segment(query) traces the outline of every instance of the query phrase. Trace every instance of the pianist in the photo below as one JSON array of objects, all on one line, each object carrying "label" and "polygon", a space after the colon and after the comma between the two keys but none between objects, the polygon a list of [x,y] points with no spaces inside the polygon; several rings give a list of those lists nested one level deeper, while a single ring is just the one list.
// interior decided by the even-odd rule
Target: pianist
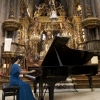
[{"label": "pianist", "polygon": [[10,85],[17,86],[19,86],[20,90],[19,91],[19,95],[18,100],[35,100],[35,99],[31,90],[31,88],[29,84],[25,82],[23,82],[19,76],[21,74],[26,74],[35,72],[35,70],[27,71],[21,71],[21,69],[19,65],[20,64],[22,63],[23,59],[23,57],[22,56],[18,56],[15,58],[15,62],[12,66],[10,72]]}]

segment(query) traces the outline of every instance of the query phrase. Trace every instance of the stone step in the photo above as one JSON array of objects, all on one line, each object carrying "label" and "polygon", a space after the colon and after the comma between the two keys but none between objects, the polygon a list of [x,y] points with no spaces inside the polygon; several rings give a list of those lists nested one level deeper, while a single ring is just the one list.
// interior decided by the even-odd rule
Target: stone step
[{"label": "stone step", "polygon": [[[74,85],[76,89],[85,88],[89,88],[89,84],[88,77],[84,75],[73,75],[72,78]],[[92,79],[93,87],[96,88],[100,88],[100,75],[96,75],[95,76],[94,75]]]},{"label": "stone step", "polygon": [[[80,75],[72,75],[72,77],[77,78],[86,78],[88,77],[84,74]],[[98,74],[94,76],[91,77],[96,78],[100,78],[100,75]]]},{"label": "stone step", "polygon": [[[85,88],[89,88],[89,84],[87,76],[83,75],[73,75],[71,79],[70,77],[66,78],[66,82],[63,83],[66,84],[66,86],[69,86],[67,84],[69,84],[73,82],[75,88],[78,89]],[[100,75],[95,75],[97,76],[93,76],[93,87],[96,88],[100,88]],[[3,83],[8,83],[9,81],[9,77],[2,77],[0,80],[0,89]],[[32,89],[33,87],[34,89],[33,85],[34,87],[34,83],[30,80],[29,80],[25,77],[21,77],[22,80],[29,83]],[[64,82],[60,82],[62,83]]]},{"label": "stone step", "polygon": [[[86,82],[84,83],[88,82],[88,79],[78,79],[72,78],[73,82],[79,82],[77,83],[84,82],[82,83]],[[100,83],[100,79],[92,79],[92,82],[95,83]]]},{"label": "stone step", "polygon": [[[73,83],[74,82],[86,82],[87,81],[88,83],[88,77],[85,76],[85,75],[82,75],[78,76],[72,76]],[[94,75],[92,79],[93,83],[98,83],[99,82],[100,84],[100,75],[96,75],[95,77]]]},{"label": "stone step", "polygon": [[[74,87],[77,89],[88,88],[89,88],[89,83],[74,83]],[[100,88],[100,83],[93,83],[93,88]]]}]

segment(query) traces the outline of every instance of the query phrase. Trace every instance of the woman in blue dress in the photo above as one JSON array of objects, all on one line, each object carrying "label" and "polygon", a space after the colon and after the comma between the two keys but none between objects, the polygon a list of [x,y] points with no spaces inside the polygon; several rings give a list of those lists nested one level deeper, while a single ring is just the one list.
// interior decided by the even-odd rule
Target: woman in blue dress
[{"label": "woman in blue dress", "polygon": [[22,63],[23,57],[22,56],[18,56],[15,58],[15,62],[12,66],[10,72],[10,85],[15,86],[19,86],[20,90],[19,88],[19,98],[18,96],[19,100],[36,100],[34,97],[32,92],[31,89],[30,85],[26,82],[22,81],[22,80],[19,76],[19,74],[26,74],[35,72],[35,70],[29,71],[21,71],[21,69],[19,65],[20,64]]}]

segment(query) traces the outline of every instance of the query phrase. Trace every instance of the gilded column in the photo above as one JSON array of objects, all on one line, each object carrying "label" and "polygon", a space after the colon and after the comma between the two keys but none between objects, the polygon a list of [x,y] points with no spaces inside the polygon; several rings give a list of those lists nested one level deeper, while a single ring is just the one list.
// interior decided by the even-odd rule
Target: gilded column
[{"label": "gilded column", "polygon": [[75,44],[75,48],[78,48],[78,44],[82,43],[82,37],[81,39],[82,35],[82,30],[81,21],[81,17],[79,16],[74,16],[73,19],[73,21],[72,21],[74,25],[74,31],[75,29],[74,34],[74,38],[76,43]]},{"label": "gilded column", "polygon": [[30,16],[32,19],[33,15],[33,6],[34,0],[30,0],[29,5],[29,10]]},{"label": "gilded column", "polygon": [[85,16],[85,9],[84,0],[80,0],[80,2],[82,9],[82,17],[84,20]]},{"label": "gilded column", "polygon": [[73,0],[66,0],[67,4],[66,6],[67,6],[66,8],[67,12],[65,12],[69,15],[67,16],[72,16],[72,14],[73,6],[72,8]]}]

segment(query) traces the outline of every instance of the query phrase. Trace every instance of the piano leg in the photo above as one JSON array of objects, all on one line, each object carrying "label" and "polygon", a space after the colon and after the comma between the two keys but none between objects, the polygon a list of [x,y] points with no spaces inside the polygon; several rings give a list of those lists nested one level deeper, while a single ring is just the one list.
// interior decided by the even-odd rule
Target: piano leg
[{"label": "piano leg", "polygon": [[36,92],[37,88],[37,82],[34,82],[34,93],[36,97],[38,97],[37,90]]},{"label": "piano leg", "polygon": [[50,84],[48,88],[49,90],[49,100],[54,100],[54,85],[51,86]]},{"label": "piano leg", "polygon": [[43,95],[43,83],[41,82],[39,82],[39,96],[38,100],[44,100]]},{"label": "piano leg", "polygon": [[92,81],[92,75],[86,75],[88,76],[89,84],[90,87],[92,92],[94,91]]}]

